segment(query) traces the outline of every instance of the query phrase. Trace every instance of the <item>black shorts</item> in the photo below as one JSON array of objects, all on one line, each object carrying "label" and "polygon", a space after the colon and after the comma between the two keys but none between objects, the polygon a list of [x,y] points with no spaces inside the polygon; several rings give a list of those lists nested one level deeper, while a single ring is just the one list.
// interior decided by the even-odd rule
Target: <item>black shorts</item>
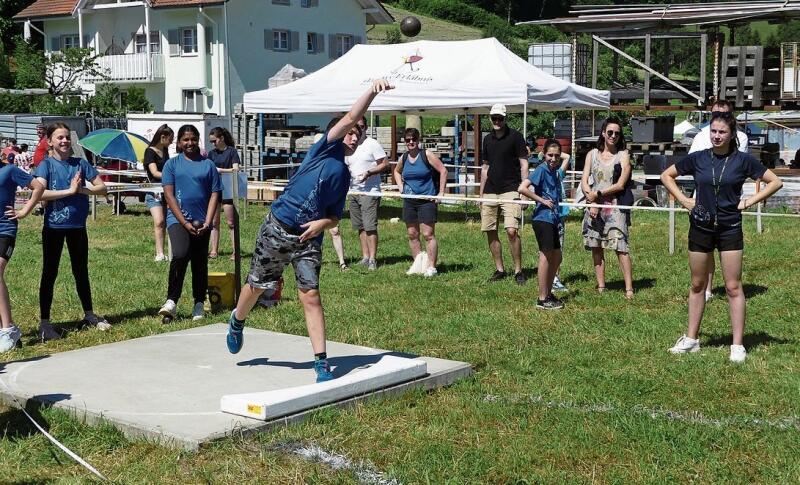
[{"label": "black shorts", "polygon": [[418,199],[403,199],[403,209],[402,213],[403,221],[408,224],[413,223],[433,224],[437,222],[438,210],[438,205],[433,201]]},{"label": "black shorts", "polygon": [[0,236],[0,258],[10,261],[12,255],[15,247],[15,237],[7,236]]},{"label": "black shorts", "polygon": [[741,226],[729,227],[722,227],[718,226],[713,229],[708,229],[699,227],[690,221],[690,226],[688,238],[688,250],[691,252],[712,253],[715,249],[721,252],[743,250],[744,244],[743,232]]},{"label": "black shorts", "polygon": [[535,235],[540,251],[549,251],[562,249],[561,248],[558,225],[543,221],[533,221],[532,224]]},{"label": "black shorts", "polygon": [[233,205],[233,199],[222,199],[220,205]]}]

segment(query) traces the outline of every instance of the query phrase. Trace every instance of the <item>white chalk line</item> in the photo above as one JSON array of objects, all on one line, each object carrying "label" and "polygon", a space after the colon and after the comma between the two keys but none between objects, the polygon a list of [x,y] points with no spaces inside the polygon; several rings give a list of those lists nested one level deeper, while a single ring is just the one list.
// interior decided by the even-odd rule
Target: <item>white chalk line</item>
[{"label": "white chalk line", "polygon": [[356,477],[359,483],[373,485],[401,485],[397,479],[389,479],[384,473],[377,470],[371,463],[365,462],[355,463],[344,455],[335,453],[329,452],[316,445],[306,445],[291,442],[279,444],[273,448],[299,456],[306,460],[326,465],[336,471],[348,471],[353,473]]},{"label": "white chalk line", "polygon": [[772,419],[766,419],[737,415],[718,418],[709,418],[698,412],[682,412],[659,408],[649,408],[640,404],[629,408],[619,408],[609,403],[581,404],[569,401],[550,400],[540,395],[522,395],[500,396],[488,394],[484,396],[483,401],[489,403],[528,404],[551,409],[560,409],[586,413],[621,413],[648,417],[654,420],[680,421],[695,424],[700,424],[719,428],[748,426],[758,428],[772,428],[782,430],[800,430],[800,416],[788,416]]},{"label": "white chalk line", "polygon": [[103,481],[107,481],[107,479],[95,468],[85,460],[64,445],[49,433],[29,414],[25,408],[14,395],[11,390],[6,384],[2,378],[0,378],[0,384],[8,393],[18,407],[37,429],[51,442],[74,460]]}]

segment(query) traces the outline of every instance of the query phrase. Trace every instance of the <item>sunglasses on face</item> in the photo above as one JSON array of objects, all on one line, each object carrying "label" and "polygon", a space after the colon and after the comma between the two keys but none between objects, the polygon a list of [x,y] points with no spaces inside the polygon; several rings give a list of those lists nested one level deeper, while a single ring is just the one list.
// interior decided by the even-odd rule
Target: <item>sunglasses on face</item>
[{"label": "sunglasses on face", "polygon": [[491,121],[496,122],[501,122],[505,120],[505,117],[498,115],[494,115],[490,117]]},{"label": "sunglasses on face", "polygon": [[407,143],[416,143],[417,141],[417,139],[413,138],[406,138],[405,141]]},{"label": "sunglasses on face", "polygon": [[606,135],[609,137],[616,137],[621,135],[621,132],[617,131],[610,130],[606,131]]},{"label": "sunglasses on face", "polygon": [[717,117],[726,119],[733,118],[733,114],[731,112],[727,111],[712,111],[712,117]]}]

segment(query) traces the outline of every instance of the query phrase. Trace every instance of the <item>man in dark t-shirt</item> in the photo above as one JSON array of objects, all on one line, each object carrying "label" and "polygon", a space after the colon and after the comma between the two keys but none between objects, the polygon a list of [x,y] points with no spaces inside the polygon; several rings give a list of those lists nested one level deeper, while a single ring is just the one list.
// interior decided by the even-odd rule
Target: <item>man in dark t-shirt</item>
[{"label": "man in dark t-shirt", "polygon": [[486,233],[490,249],[496,268],[489,281],[497,281],[506,277],[502,256],[502,247],[497,232],[499,219],[502,215],[514,263],[516,284],[525,285],[526,279],[522,271],[522,253],[521,240],[518,233],[522,219],[522,206],[514,201],[519,200],[518,186],[528,175],[528,151],[522,134],[506,126],[506,106],[497,103],[491,109],[490,114],[493,130],[483,139],[480,198],[499,199],[502,202],[485,202],[481,204],[481,230]]}]

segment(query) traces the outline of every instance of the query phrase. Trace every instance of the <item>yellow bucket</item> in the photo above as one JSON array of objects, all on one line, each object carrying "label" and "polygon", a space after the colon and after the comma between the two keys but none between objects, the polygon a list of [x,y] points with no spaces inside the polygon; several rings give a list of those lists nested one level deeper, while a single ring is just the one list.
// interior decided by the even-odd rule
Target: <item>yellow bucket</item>
[{"label": "yellow bucket", "polygon": [[212,310],[216,311],[224,308],[231,309],[235,304],[234,296],[235,284],[235,277],[234,273],[215,272],[209,272],[208,277],[208,301]]}]

